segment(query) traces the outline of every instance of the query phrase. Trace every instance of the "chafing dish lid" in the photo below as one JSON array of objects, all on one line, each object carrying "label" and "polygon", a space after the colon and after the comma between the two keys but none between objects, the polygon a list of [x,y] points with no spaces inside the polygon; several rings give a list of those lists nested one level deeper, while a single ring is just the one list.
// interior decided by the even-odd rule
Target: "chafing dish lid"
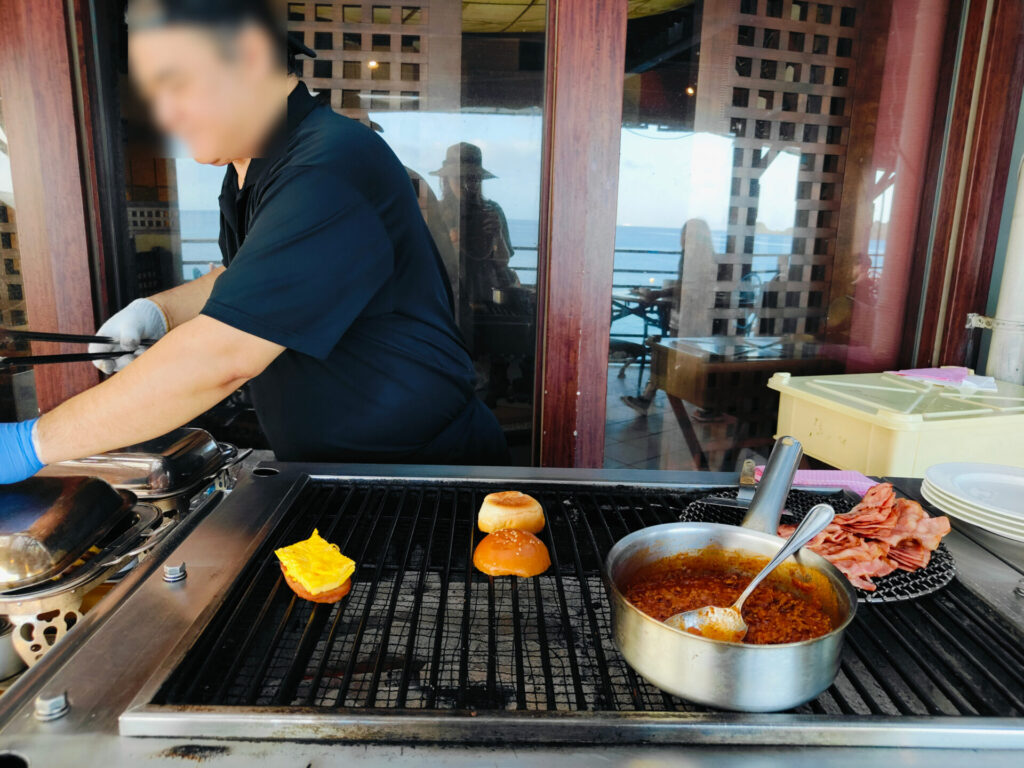
[{"label": "chafing dish lid", "polygon": [[38,582],[58,574],[104,536],[133,507],[134,499],[130,494],[122,494],[100,479],[83,477],[51,478],[35,478],[14,485],[0,486],[0,589],[5,590]]},{"label": "chafing dish lid", "polygon": [[130,491],[140,498],[154,498],[172,495],[190,488],[203,479],[214,474],[224,461],[221,448],[208,432],[194,428],[181,428],[153,440],[106,453],[48,466],[41,471],[41,476],[78,476],[85,475],[102,478],[116,488]]}]

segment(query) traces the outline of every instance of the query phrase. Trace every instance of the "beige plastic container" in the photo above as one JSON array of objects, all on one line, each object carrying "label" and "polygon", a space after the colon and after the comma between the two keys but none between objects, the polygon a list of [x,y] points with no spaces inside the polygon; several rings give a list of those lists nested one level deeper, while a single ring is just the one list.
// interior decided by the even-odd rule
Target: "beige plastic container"
[{"label": "beige plastic container", "polygon": [[806,454],[839,468],[879,476],[922,477],[929,466],[943,462],[959,461],[988,462],[1024,467],[1024,386],[998,381],[998,391],[970,394],[885,373],[795,377],[787,373],[775,373],[767,385],[780,393],[777,435],[790,435],[801,441]]}]

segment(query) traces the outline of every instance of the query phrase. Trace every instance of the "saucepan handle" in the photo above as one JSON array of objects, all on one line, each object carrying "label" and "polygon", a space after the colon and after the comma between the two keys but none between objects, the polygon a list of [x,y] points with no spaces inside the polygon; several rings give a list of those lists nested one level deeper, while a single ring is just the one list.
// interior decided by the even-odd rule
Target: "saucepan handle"
[{"label": "saucepan handle", "polygon": [[742,522],[742,527],[776,535],[784,506],[802,456],[802,444],[791,436],[782,436],[776,441],[747,513]]}]

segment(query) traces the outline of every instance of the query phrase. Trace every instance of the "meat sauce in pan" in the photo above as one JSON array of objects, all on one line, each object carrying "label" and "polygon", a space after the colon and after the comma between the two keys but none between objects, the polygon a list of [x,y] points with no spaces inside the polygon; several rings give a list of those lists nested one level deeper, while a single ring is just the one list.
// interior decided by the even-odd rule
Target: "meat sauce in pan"
[{"label": "meat sauce in pan", "polygon": [[[702,554],[694,555],[681,554],[655,563],[635,576],[625,590],[625,598],[642,611],[661,622],[677,613],[710,605],[731,606],[766,560]],[[795,568],[788,571],[778,571],[757,587],[743,605],[743,617],[748,626],[745,644],[774,644],[804,641],[825,635],[833,630],[833,621],[821,598],[821,585],[801,578],[805,574]]]}]

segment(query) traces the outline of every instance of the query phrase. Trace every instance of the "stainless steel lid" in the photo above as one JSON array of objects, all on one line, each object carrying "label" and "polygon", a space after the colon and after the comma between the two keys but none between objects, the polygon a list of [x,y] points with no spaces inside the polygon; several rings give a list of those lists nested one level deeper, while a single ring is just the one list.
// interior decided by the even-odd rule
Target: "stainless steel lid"
[{"label": "stainless steel lid", "polygon": [[132,494],[118,491],[100,479],[83,477],[61,478],[37,478],[12,485],[0,486],[0,591],[40,582],[58,574],[84,553],[128,513],[136,501]]},{"label": "stainless steel lid", "polygon": [[40,472],[40,476],[59,477],[88,475],[101,478],[116,488],[130,491],[142,499],[153,499],[174,495],[190,489],[202,480],[213,475],[223,464],[225,460],[221,447],[207,431],[194,428],[182,428],[153,440],[107,453],[47,466]]}]

